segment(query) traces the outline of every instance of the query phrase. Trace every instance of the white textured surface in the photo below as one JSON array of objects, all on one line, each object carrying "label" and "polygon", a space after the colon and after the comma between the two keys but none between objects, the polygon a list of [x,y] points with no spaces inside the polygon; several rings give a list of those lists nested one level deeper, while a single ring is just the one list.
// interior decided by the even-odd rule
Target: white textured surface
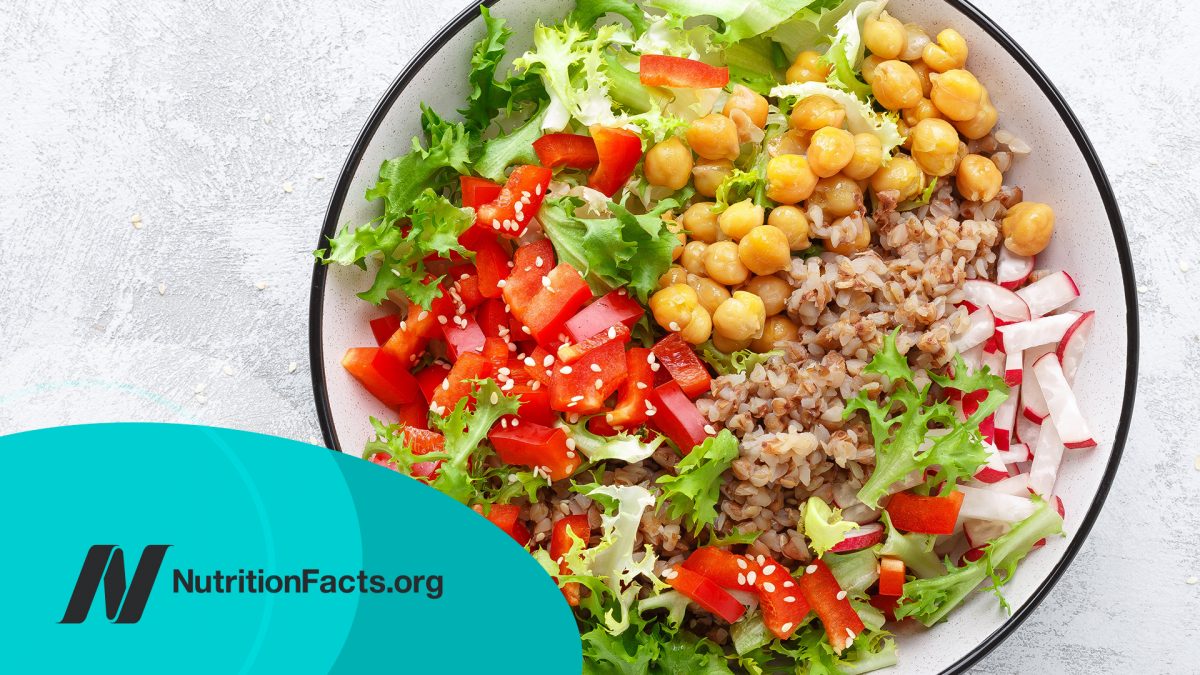
[{"label": "white textured surface", "polygon": [[[0,22],[0,247],[7,255],[0,273],[0,432],[100,420],[191,421],[267,432],[303,440],[317,436],[307,361],[307,303],[312,249],[336,173],[371,108],[409,56],[465,3],[341,2],[309,7],[273,2],[124,3],[106,2],[5,3]],[[1200,588],[1185,581],[1200,574],[1200,448],[1190,435],[1200,407],[1194,364],[1200,353],[1193,286],[1200,271],[1200,236],[1194,204],[1200,199],[1200,146],[1195,125],[1200,76],[1191,64],[1200,6],[1188,3],[987,2],[979,3],[1034,56],[1066,96],[1096,145],[1120,199],[1139,274],[1143,340],[1140,395],[1123,465],[1096,528],[1062,581],[1015,635],[976,668],[983,673],[1196,672],[1200,667]]]}]

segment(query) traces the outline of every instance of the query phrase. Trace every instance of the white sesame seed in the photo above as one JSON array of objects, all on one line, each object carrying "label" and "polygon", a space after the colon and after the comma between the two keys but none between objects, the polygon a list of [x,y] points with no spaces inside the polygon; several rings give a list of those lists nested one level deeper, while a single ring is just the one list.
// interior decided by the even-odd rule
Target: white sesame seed
[{"label": "white sesame seed", "polygon": [[[417,319],[419,321],[424,321],[429,315],[428,310],[423,310],[418,314]],[[402,321],[402,326],[404,325]]]},{"label": "white sesame seed", "polygon": [[572,373],[572,369],[571,366],[564,366],[558,371],[562,374],[567,375]]},{"label": "white sesame seed", "polygon": [[840,601],[845,599],[847,595],[846,591],[842,590],[836,594],[836,599]]},{"label": "white sesame seed", "polygon": [[540,183],[539,183],[535,185],[534,194],[537,195],[541,195],[542,193],[542,187]]},{"label": "white sesame seed", "polygon": [[264,281],[258,281],[255,285],[256,289],[260,290],[264,290],[268,287],[268,283]]},{"label": "white sesame seed", "polygon": [[783,587],[786,588],[790,588],[794,586],[795,585],[793,581],[789,580],[783,583]]},{"label": "white sesame seed", "polygon": [[513,204],[514,209],[514,213],[519,217],[522,213],[524,206],[524,202],[518,201]]},{"label": "white sesame seed", "polygon": [[742,557],[736,558],[736,563],[739,568],[743,570],[749,569],[747,563]]},{"label": "white sesame seed", "polygon": [[794,624],[791,622],[785,622],[781,627],[781,632],[785,633],[789,632],[792,628]]},{"label": "white sesame seed", "polygon": [[616,337],[617,332],[615,327],[610,327],[607,332],[609,339],[615,339]]},{"label": "white sesame seed", "polygon": [[761,554],[756,557],[757,562],[760,566],[765,564],[765,557]]},{"label": "white sesame seed", "polygon": [[774,573],[776,566],[772,564],[767,566],[762,569],[762,573],[768,576]]},{"label": "white sesame seed", "polygon": [[553,355],[547,354],[542,361],[543,367],[548,368],[553,365],[555,359]]},{"label": "white sesame seed", "polygon": [[448,323],[448,321],[447,317],[443,315],[439,315],[437,318],[438,323],[442,325],[444,325]]},{"label": "white sesame seed", "polygon": [[508,420],[505,418],[501,418],[500,422],[502,429],[507,429],[508,427]]},{"label": "white sesame seed", "polygon": [[443,390],[449,390],[450,387],[450,383],[448,379],[444,379],[446,380],[443,380],[442,385],[441,384]]},{"label": "white sesame seed", "polygon": [[576,443],[575,439],[568,437],[565,444],[568,450],[574,451],[576,447]]},{"label": "white sesame seed", "polygon": [[637,382],[636,384],[636,388],[640,390],[644,390],[648,388],[647,384],[644,382]]},{"label": "white sesame seed", "polygon": [[285,193],[291,193],[294,191],[294,187],[293,183],[289,182],[285,182],[282,184],[282,188]]},{"label": "white sesame seed", "polygon": [[511,420],[511,425],[514,429],[515,428],[519,426],[520,420],[516,418],[515,418]]},{"label": "white sesame seed", "polygon": [[844,630],[846,630],[847,636],[848,641],[852,641],[855,639],[856,635],[854,631],[848,627]]},{"label": "white sesame seed", "polygon": [[540,389],[542,383],[540,381],[534,380],[530,385],[531,392],[532,391],[536,391]]},{"label": "white sesame seed", "polygon": [[813,564],[806,567],[805,571],[810,574],[814,573],[818,570],[817,565]]},{"label": "white sesame seed", "polygon": [[592,372],[598,373],[602,371],[602,368],[598,365],[600,364],[591,364],[589,367]]},{"label": "white sesame seed", "polygon": [[531,334],[531,331],[528,326],[522,326],[522,331],[526,334]]},{"label": "white sesame seed", "polygon": [[1181,260],[1179,263],[1179,268],[1181,272],[1186,272],[1190,270],[1190,264],[1186,261]]},{"label": "white sesame seed", "polygon": [[596,390],[602,390],[604,385],[603,380],[601,379],[596,379],[594,385]]},{"label": "white sesame seed", "polygon": [[158,286],[158,292],[161,296],[165,295],[166,289],[166,287],[164,283],[159,283]]},{"label": "white sesame seed", "polygon": [[224,375],[228,376],[232,376],[234,373],[233,369],[227,364],[222,367],[222,371]]},{"label": "white sesame seed", "polygon": [[131,216],[130,221],[132,225],[135,229],[142,229],[143,223],[141,215],[136,213]]},{"label": "white sesame seed", "polygon": [[703,429],[707,435],[714,435],[717,433],[714,427],[710,424],[706,424]]},{"label": "white sesame seed", "polygon": [[499,288],[503,288],[507,285],[507,281],[505,279],[501,279],[496,282],[496,286]]},{"label": "white sesame seed", "polygon": [[546,277],[542,277],[541,281],[543,286],[548,289],[551,288],[551,281],[549,277],[545,276]]},{"label": "white sesame seed", "polygon": [[298,368],[298,364],[295,362],[290,362],[288,366],[288,373],[294,373],[296,372]]},{"label": "white sesame seed", "polygon": [[567,405],[566,407],[570,408],[575,407],[575,405],[578,403],[575,401],[570,401]]},{"label": "white sesame seed", "polygon": [[507,479],[509,483],[515,483],[519,481],[518,477],[514,474],[509,474]]},{"label": "white sesame seed", "polygon": [[737,581],[739,585],[746,585],[747,583],[746,574],[739,572],[737,577]]},{"label": "white sesame seed", "polygon": [[785,603],[794,603],[796,599],[794,596],[787,596],[783,599]]},{"label": "white sesame seed", "polygon": [[658,372],[660,369],[660,365],[657,363],[652,363],[650,367],[651,367],[652,372]]},{"label": "white sesame seed", "polygon": [[497,405],[499,402],[499,396],[497,392],[492,392],[490,399],[492,405]]},{"label": "white sesame seed", "polygon": [[762,587],[766,592],[771,593],[775,592],[776,588],[772,582],[763,582]]},{"label": "white sesame seed", "polygon": [[673,321],[668,324],[669,330],[676,332],[680,331],[679,323]]},{"label": "white sesame seed", "polygon": [[532,367],[536,365],[536,363],[532,357],[525,357],[523,361],[523,363],[527,366],[528,366]]},{"label": "white sesame seed", "polygon": [[753,571],[749,571],[746,576],[747,580],[747,584],[754,585],[757,578],[757,574]]},{"label": "white sesame seed", "polygon": [[574,424],[578,422],[581,416],[577,413],[572,413],[568,415],[567,420],[569,424]]},{"label": "white sesame seed", "polygon": [[1196,576],[1191,576],[1186,579],[1186,583],[1189,585],[1195,585],[1199,582],[1200,582]]},{"label": "white sesame seed", "polygon": [[572,396],[570,400],[574,402],[576,402],[584,400],[584,397],[581,395],[575,395],[577,396]]},{"label": "white sesame seed", "polygon": [[491,225],[494,229],[500,229],[501,225],[499,219],[493,219]]}]

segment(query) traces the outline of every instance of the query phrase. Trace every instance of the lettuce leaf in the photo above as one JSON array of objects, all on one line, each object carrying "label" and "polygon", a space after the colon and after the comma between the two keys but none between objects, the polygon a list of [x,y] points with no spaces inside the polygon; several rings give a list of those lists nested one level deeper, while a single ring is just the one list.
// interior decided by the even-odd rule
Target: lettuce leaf
[{"label": "lettuce leaf", "polygon": [[862,596],[879,579],[879,546],[876,546],[847,553],[828,553],[821,558],[829,567],[842,589],[852,596]]},{"label": "lettuce leaf", "polygon": [[716,506],[720,494],[721,476],[739,455],[738,441],[729,430],[725,429],[715,436],[710,437],[683,457],[675,466],[675,475],[662,476],[656,481],[662,490],[662,498],[671,519],[685,518],[693,532],[699,532],[704,526],[711,526],[717,517]]},{"label": "lettuce leaf", "polygon": [[480,132],[488,128],[496,114],[502,110],[510,113],[520,104],[537,100],[545,95],[538,77],[525,74],[497,81],[496,74],[506,52],[506,44],[512,33],[504,19],[492,16],[487,6],[481,6],[480,11],[485,24],[486,34],[474,47],[471,58],[471,70],[468,76],[468,83],[471,89],[465,108],[459,110],[468,128]]},{"label": "lettuce leaf", "polygon": [[946,566],[933,551],[937,536],[933,535],[912,533],[902,534],[892,525],[888,514],[885,510],[882,514],[882,520],[887,528],[886,538],[880,548],[880,555],[897,557],[904,561],[906,568],[916,576],[926,578],[939,576],[945,573]]},{"label": "lettuce leaf", "polygon": [[821,498],[813,496],[806,503],[803,520],[805,536],[809,539],[810,546],[819,558],[835,546],[843,541],[846,533],[857,528],[858,524],[841,519],[841,509],[832,508]]},{"label": "lettuce leaf", "polygon": [[860,65],[865,52],[861,32],[867,18],[880,12],[886,4],[887,0],[874,0],[860,3],[837,21],[835,36],[829,49],[822,58],[833,67],[827,79],[830,84],[851,92],[864,101],[869,101],[872,94],[871,87],[860,78]]},{"label": "lettuce leaf", "polygon": [[594,25],[598,19],[608,14],[615,14],[623,17],[629,21],[634,31],[634,37],[641,35],[648,27],[647,15],[631,0],[576,0],[575,7],[567,17],[567,21],[579,26],[589,27]]},{"label": "lettuce leaf", "polygon": [[585,126],[596,124],[615,126],[616,120],[608,90],[608,77],[605,65],[605,51],[618,33],[617,24],[603,25],[590,32],[569,21],[559,26],[545,26],[539,22],[535,27],[533,36],[534,48],[513,62],[516,69],[539,76],[549,98],[548,110],[542,121],[542,129],[546,131],[563,131],[572,119]]},{"label": "lettuce leaf", "polygon": [[710,536],[705,546],[727,547],[737,545],[745,545],[753,543],[763,533],[760,531],[751,531],[743,532],[735,527],[727,534],[718,536],[715,532],[710,530]]},{"label": "lettuce leaf", "polygon": [[617,460],[627,463],[637,463],[650,457],[663,442],[663,436],[657,436],[650,442],[643,442],[641,438],[625,432],[620,432],[612,436],[602,436],[589,431],[586,425],[589,418],[582,418],[574,424],[563,422],[558,423],[575,443],[575,450],[579,452],[591,462],[598,462],[608,460]]},{"label": "lettuce leaf", "polygon": [[542,136],[541,126],[547,114],[547,109],[543,106],[520,126],[513,130],[490,139],[483,144],[483,151],[473,167],[476,173],[495,182],[503,184],[506,180],[506,168],[515,164],[540,164],[532,143]]},{"label": "lettuce leaf", "polygon": [[715,348],[711,342],[707,342],[700,346],[698,355],[720,375],[726,375],[753,371],[756,366],[776,356],[781,356],[784,352],[780,350],[776,350],[760,353],[745,349],[726,354]]},{"label": "lettuce leaf", "polygon": [[778,98],[794,97],[799,100],[815,94],[825,95],[842,105],[846,112],[846,124],[851,133],[870,133],[876,135],[880,140],[885,161],[889,158],[892,151],[903,143],[904,139],[899,130],[896,114],[875,112],[871,105],[848,91],[832,87],[828,83],[816,82],[805,82],[781,85],[771,89],[770,96]]},{"label": "lettuce leaf", "polygon": [[723,46],[769,32],[790,19],[800,11],[813,4],[815,0],[650,0],[649,5],[681,17],[711,16],[720,19],[720,25],[714,32],[713,41]]}]

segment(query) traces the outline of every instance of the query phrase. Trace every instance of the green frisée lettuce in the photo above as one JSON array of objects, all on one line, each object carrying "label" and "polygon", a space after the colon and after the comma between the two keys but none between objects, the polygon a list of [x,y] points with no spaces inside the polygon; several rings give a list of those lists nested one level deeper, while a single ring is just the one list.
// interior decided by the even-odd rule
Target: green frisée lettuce
[{"label": "green fris\u00e9e lettuce", "polygon": [[540,100],[545,94],[538,77],[527,74],[496,80],[497,71],[506,53],[506,44],[512,34],[503,18],[493,17],[486,6],[481,6],[480,10],[486,29],[486,35],[474,46],[470,63],[471,70],[467,77],[470,88],[466,107],[459,110],[468,128],[481,132],[487,129],[498,112],[503,110],[510,114],[519,105]]},{"label": "green fris\u00e9e lettuce", "polygon": [[710,16],[720,19],[720,26],[714,30],[713,41],[719,44],[729,44],[769,32],[790,19],[817,0],[651,0],[650,5],[675,15],[685,17]]},{"label": "green fris\u00e9e lettuce", "polygon": [[901,534],[892,524],[888,514],[885,510],[882,514],[882,521],[887,529],[886,538],[880,548],[880,554],[899,558],[904,561],[906,568],[918,577],[927,578],[945,574],[946,566],[933,551],[937,539],[936,535],[912,533]]},{"label": "green fris\u00e9e lettuce", "polygon": [[579,452],[591,462],[598,462],[608,460],[617,460],[628,463],[636,463],[650,458],[665,439],[661,436],[656,436],[651,442],[643,442],[641,438],[625,432],[619,432],[611,436],[602,436],[589,431],[586,425],[589,418],[582,418],[573,425],[562,421],[557,425],[564,429],[575,443],[575,450]]},{"label": "green fris\u00e9e lettuce", "polygon": [[844,541],[846,533],[857,528],[858,524],[841,519],[841,510],[834,508],[820,498],[813,495],[806,503],[803,520],[805,536],[809,539],[810,546],[819,558],[836,545]]},{"label": "green fris\u00e9e lettuce", "polygon": [[860,3],[836,22],[836,34],[829,49],[823,58],[833,67],[826,81],[835,86],[850,91],[864,101],[869,100],[872,94],[871,88],[860,77],[860,65],[864,55],[864,46],[862,38],[862,28],[868,18],[879,14],[888,0],[874,0]]},{"label": "green fris\u00e9e lettuce", "polygon": [[661,476],[656,482],[662,490],[662,498],[671,519],[685,518],[693,532],[699,532],[704,526],[711,526],[717,517],[716,506],[720,493],[721,476],[739,455],[738,441],[729,430],[725,429],[715,436],[710,437],[683,457],[675,466],[675,475]]},{"label": "green fris\u00e9e lettuce", "polygon": [[615,14],[625,18],[631,24],[635,36],[642,34],[648,28],[648,18],[644,11],[632,0],[576,0],[575,7],[568,16],[566,20],[580,26],[591,26],[595,24],[596,20],[608,14]]},{"label": "green fris\u00e9e lettuce", "polygon": [[852,595],[862,595],[879,579],[879,545],[849,553],[828,553],[821,558],[829,567],[843,590]]},{"label": "green fris\u00e9e lettuce", "polygon": [[753,371],[755,367],[775,356],[781,356],[785,353],[779,349],[761,353],[746,349],[740,350],[726,354],[716,349],[710,341],[700,345],[699,356],[714,369],[720,375],[726,375],[738,373],[748,373]]},{"label": "green fris\u00e9e lettuce", "polygon": [[929,182],[922,191],[916,198],[902,202],[896,206],[896,211],[902,211],[914,209],[928,204],[932,198],[933,193],[938,183],[938,177],[935,176],[930,178]]},{"label": "green fris\u00e9e lettuce", "polygon": [[876,135],[881,143],[885,160],[890,157],[890,153],[904,142],[904,136],[900,133],[896,116],[891,113],[876,112],[871,105],[847,91],[833,87],[826,83],[818,82],[804,82],[781,85],[773,88],[770,93],[772,97],[801,99],[817,94],[826,96],[843,106],[846,112],[846,126],[851,133],[870,133]]},{"label": "green fris\u00e9e lettuce", "polygon": [[538,22],[533,31],[534,48],[516,60],[513,65],[520,70],[540,76],[549,100],[547,111],[540,127],[546,131],[563,131],[572,119],[586,127],[594,124],[615,125],[616,119],[608,89],[608,77],[605,67],[605,51],[617,34],[618,28],[614,23],[595,28],[594,33],[569,22],[556,26],[547,26]]}]

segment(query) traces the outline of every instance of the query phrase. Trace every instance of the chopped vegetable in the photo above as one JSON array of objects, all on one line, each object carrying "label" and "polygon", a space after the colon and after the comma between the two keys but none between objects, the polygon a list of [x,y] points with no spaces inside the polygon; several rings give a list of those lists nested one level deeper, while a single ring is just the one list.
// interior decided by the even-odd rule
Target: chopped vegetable
[{"label": "chopped vegetable", "polygon": [[[683,391],[678,383],[672,380],[649,390],[648,400],[650,404],[649,413],[652,425],[669,438],[686,455],[716,434],[714,429],[701,414],[695,405]],[[736,450],[736,441],[732,444]]]},{"label": "chopped vegetable", "polygon": [[500,234],[515,238],[524,232],[532,218],[538,213],[551,179],[550,169],[525,164],[512,171],[496,200],[478,206],[476,221],[479,226],[490,228]]},{"label": "chopped vegetable", "polygon": [[639,76],[642,84],[649,86],[698,88],[723,88],[729,81],[729,68],[712,66],[697,60],[667,55],[643,54],[640,58]]},{"label": "chopped vegetable", "polygon": [[404,366],[378,347],[352,348],[347,351],[342,360],[343,367],[353,376],[374,396],[387,406],[393,407],[412,402],[416,397],[419,391],[413,378]]},{"label": "chopped vegetable", "polygon": [[802,594],[821,621],[830,644],[836,653],[842,653],[863,632],[865,627],[861,619],[851,604],[846,593],[840,586],[827,565],[823,561],[817,560],[807,566],[803,575],[799,578],[798,585]]},{"label": "chopped vegetable", "polygon": [[662,498],[667,507],[667,513],[671,519],[685,518],[693,532],[712,525],[717,515],[715,508],[719,494],[721,476],[739,455],[737,439],[727,430],[722,430],[720,434],[708,438],[694,448],[675,465],[675,476],[662,476],[656,481],[662,490]]},{"label": "chopped vegetable", "polygon": [[944,496],[925,496],[903,491],[891,496],[886,508],[892,524],[898,529],[914,533],[933,534],[952,534],[954,529],[964,497],[963,492],[956,490]]},{"label": "chopped vegetable", "polygon": [[710,390],[711,378],[706,368],[691,346],[682,340],[678,333],[670,333],[655,345],[652,351],[658,362],[679,386],[687,396],[694,398]]},{"label": "chopped vegetable", "polygon": [[729,623],[737,621],[745,612],[745,607],[735,598],[712,581],[681,566],[675,566],[664,573],[663,578],[675,589],[705,609]]},{"label": "chopped vegetable", "polygon": [[858,527],[856,523],[846,521],[841,519],[841,509],[832,508],[821,498],[814,496],[808,499],[804,511],[804,533],[809,540],[810,546],[819,558],[845,539],[846,533]]},{"label": "chopped vegetable", "polygon": [[578,169],[591,169],[597,166],[600,161],[595,142],[591,137],[583,135],[564,133],[552,133],[544,135],[533,143],[533,147],[542,166],[554,168],[561,166]]}]

